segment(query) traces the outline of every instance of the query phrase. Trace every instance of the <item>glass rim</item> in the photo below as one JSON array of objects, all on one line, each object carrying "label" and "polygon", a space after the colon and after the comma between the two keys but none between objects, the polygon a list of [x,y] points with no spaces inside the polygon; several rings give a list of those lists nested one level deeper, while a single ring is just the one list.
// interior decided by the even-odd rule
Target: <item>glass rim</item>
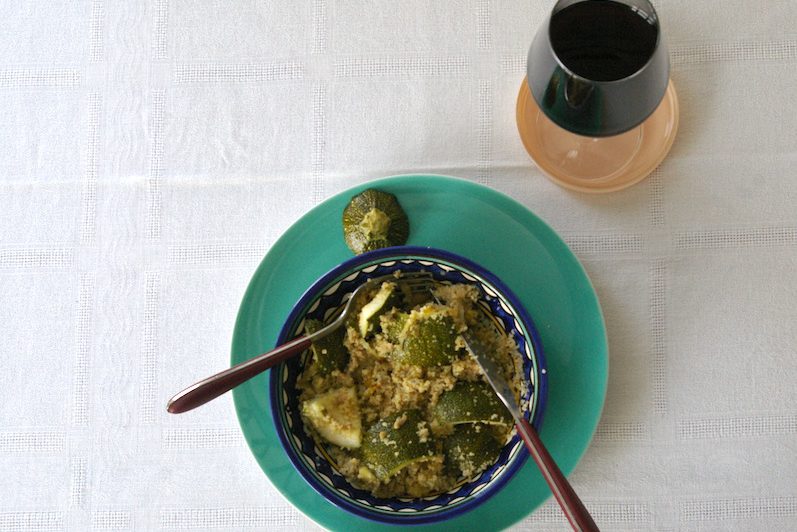
[{"label": "glass rim", "polygon": [[[553,44],[551,37],[551,23],[554,15],[568,7],[580,3],[601,1],[605,2],[606,0],[558,0],[552,9],[547,19],[545,30],[550,48],[551,54],[556,62],[562,69],[566,73],[572,77],[590,84],[601,85],[608,85],[626,82],[638,76],[643,72],[648,69],[661,45],[662,41],[662,34],[659,16],[651,2],[648,0],[635,0],[643,3],[650,8],[652,14],[655,19],[656,36],[656,40],[651,52],[645,63],[632,73],[627,76],[613,80],[593,80],[577,73],[563,63]],[[624,5],[633,11],[633,7],[626,2],[629,0],[607,0],[613,2]]]}]

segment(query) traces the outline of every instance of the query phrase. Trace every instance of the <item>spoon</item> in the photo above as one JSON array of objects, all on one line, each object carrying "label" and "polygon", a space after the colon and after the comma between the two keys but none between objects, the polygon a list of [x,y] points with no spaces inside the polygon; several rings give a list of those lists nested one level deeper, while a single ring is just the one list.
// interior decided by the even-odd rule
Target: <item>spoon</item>
[{"label": "spoon", "polygon": [[214,399],[264,371],[306,350],[311,344],[332,333],[346,323],[354,312],[362,307],[363,298],[386,281],[394,282],[403,290],[408,290],[412,293],[427,292],[433,281],[431,273],[427,272],[402,273],[399,277],[388,275],[373,278],[358,287],[350,296],[342,312],[334,321],[313,333],[300,336],[271,350],[193,384],[172,397],[167,404],[167,411],[174,414],[186,412],[202,405]]}]

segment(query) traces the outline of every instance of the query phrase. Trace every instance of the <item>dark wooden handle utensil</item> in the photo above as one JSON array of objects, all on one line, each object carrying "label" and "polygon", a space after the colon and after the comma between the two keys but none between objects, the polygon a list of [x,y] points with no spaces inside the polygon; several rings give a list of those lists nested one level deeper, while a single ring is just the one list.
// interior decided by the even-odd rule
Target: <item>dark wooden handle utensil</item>
[{"label": "dark wooden handle utensil", "polygon": [[588,511],[548,451],[534,428],[523,416],[512,389],[493,360],[487,356],[483,345],[468,331],[464,331],[462,335],[467,349],[481,368],[487,381],[511,414],[515,422],[518,432],[564,513],[574,530],[581,532],[590,532],[599,530]]},{"label": "dark wooden handle utensil", "polygon": [[344,325],[362,305],[362,299],[368,295],[372,289],[380,286],[385,281],[396,283],[404,290],[414,293],[426,293],[434,280],[431,273],[421,271],[406,273],[399,278],[391,274],[369,279],[352,293],[339,315],[331,323],[308,335],[298,337],[278,347],[200,381],[183,390],[170,399],[167,405],[167,411],[174,414],[186,412],[204,404],[268,369],[306,350],[314,342],[326,336]]},{"label": "dark wooden handle utensil", "polygon": [[587,532],[599,530],[590,514],[574,490],[549,453],[531,424],[526,419],[522,418],[516,424],[519,434],[525,443],[530,455],[536,463],[551,491],[574,530]]},{"label": "dark wooden handle utensil", "polygon": [[214,399],[253,377],[291,357],[299,354],[310,346],[312,340],[307,336],[301,336],[275,349],[227,369],[196,383],[177,394],[167,403],[167,412],[175,414],[182,413],[198,407]]}]

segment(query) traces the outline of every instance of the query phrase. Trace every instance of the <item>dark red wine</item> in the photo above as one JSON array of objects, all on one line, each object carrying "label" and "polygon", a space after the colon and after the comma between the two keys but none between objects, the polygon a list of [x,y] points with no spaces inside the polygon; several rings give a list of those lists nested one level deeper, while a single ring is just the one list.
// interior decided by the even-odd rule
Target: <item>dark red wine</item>
[{"label": "dark red wine", "polygon": [[563,64],[574,73],[584,78],[595,81],[612,81],[630,76],[644,66],[655,50],[658,33],[656,21],[648,14],[611,0],[585,0],[571,5],[554,14],[550,23],[550,36],[553,49]]}]

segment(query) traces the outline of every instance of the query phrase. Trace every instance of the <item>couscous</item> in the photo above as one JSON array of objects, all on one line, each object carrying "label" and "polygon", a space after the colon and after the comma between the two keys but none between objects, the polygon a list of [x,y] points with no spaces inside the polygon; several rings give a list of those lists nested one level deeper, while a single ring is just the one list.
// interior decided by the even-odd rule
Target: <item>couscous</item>
[{"label": "couscous", "polygon": [[423,497],[447,491],[491,466],[513,431],[512,419],[487,384],[477,363],[465,350],[461,332],[468,329],[486,346],[519,396],[522,388],[520,357],[514,341],[502,334],[478,304],[479,292],[474,286],[464,284],[438,285],[425,301],[408,301],[393,281],[382,285],[359,312],[357,321],[312,348],[312,354],[298,382],[303,419],[310,434],[331,458],[335,467],[350,483],[379,497]]}]

